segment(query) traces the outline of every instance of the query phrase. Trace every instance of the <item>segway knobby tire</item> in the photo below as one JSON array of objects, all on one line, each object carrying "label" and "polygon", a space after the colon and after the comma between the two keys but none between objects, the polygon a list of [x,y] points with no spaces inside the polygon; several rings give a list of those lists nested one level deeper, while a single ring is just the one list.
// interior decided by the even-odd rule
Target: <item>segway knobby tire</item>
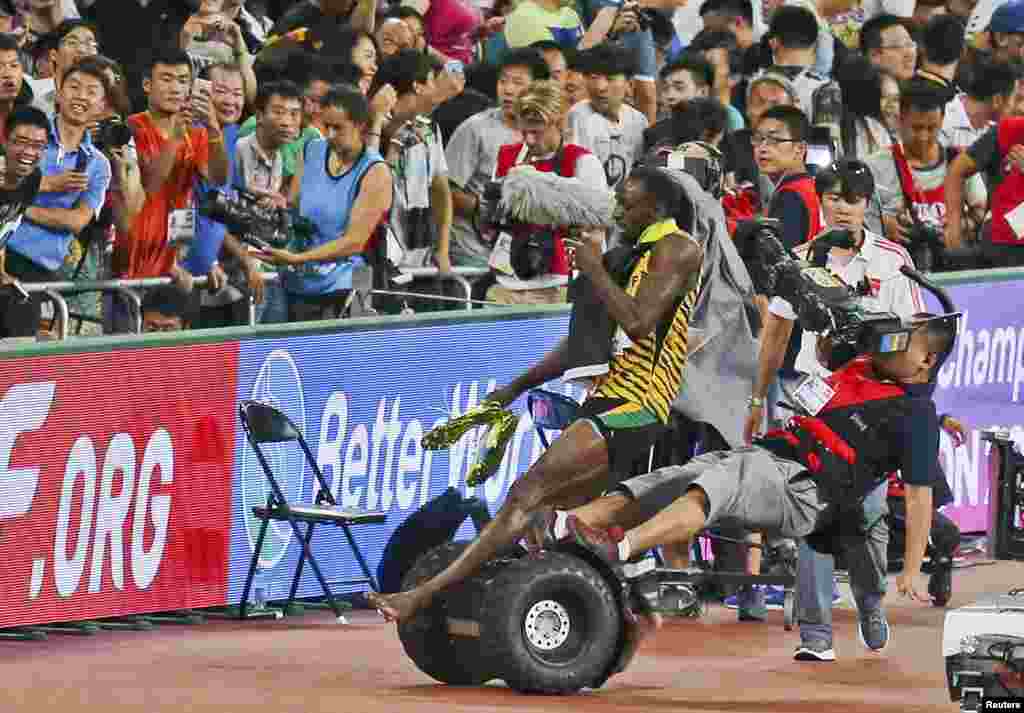
[{"label": "segway knobby tire", "polygon": [[[448,602],[443,595],[435,598],[431,605],[398,626],[398,632],[403,648],[419,669],[439,682],[451,685],[479,685],[493,678],[485,669],[485,663],[480,654],[479,639],[451,636],[448,626]],[[431,578],[445,569],[456,560],[469,543],[465,542],[449,542],[431,550],[421,556],[403,578],[401,589],[405,591]]]},{"label": "segway knobby tire", "polygon": [[570,693],[602,683],[616,655],[622,629],[620,605],[608,581],[593,567],[582,559],[566,553],[546,551],[508,564],[491,583],[480,614],[481,645],[502,668],[495,676],[501,678],[515,691],[536,693]]}]

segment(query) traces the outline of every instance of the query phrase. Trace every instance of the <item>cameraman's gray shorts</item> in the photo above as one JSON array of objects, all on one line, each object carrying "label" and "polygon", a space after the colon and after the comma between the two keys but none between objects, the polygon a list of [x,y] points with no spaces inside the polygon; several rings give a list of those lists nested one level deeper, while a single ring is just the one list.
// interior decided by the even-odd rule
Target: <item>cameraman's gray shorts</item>
[{"label": "cameraman's gray shorts", "polygon": [[817,487],[811,475],[799,463],[779,458],[760,447],[747,447],[731,451],[714,452],[702,455],[681,466],[669,466],[623,482],[617,489],[629,495],[639,503],[644,521],[649,519],[685,495],[691,487],[699,487],[706,495],[708,502],[706,526],[729,525],[796,538],[805,536],[813,531],[819,514],[826,506],[818,498]]}]

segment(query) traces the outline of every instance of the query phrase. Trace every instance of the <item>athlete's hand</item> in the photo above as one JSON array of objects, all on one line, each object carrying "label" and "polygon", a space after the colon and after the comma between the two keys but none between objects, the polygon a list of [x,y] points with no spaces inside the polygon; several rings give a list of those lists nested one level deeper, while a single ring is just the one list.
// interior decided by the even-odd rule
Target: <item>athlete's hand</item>
[{"label": "athlete's hand", "polygon": [[585,274],[591,275],[603,268],[603,241],[597,236],[582,234],[578,240],[574,240],[570,250],[572,266]]},{"label": "athlete's hand", "polygon": [[493,392],[484,398],[485,400],[495,402],[503,407],[507,406],[518,398],[520,392],[511,386],[505,386]]}]

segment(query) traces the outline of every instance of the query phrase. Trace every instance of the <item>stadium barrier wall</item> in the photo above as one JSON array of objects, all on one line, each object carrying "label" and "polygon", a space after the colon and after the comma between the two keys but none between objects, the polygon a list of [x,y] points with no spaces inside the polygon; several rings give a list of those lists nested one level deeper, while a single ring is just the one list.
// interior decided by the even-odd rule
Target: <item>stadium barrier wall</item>
[{"label": "stadium barrier wall", "polygon": [[[266,481],[240,429],[236,410],[241,399],[271,399],[300,426],[340,504],[388,511],[387,525],[356,528],[357,537],[374,570],[389,536],[410,512],[451,485],[485,500],[493,513],[513,480],[539,456],[542,448],[528,416],[523,415],[500,471],[484,485],[472,490],[464,482],[478,450],[473,431],[449,451],[425,452],[418,443],[423,433],[447,417],[464,412],[548,351],[566,331],[569,311],[564,307],[533,307],[436,315],[78,340],[0,351],[0,527],[0,628],[222,605],[238,602],[257,533],[249,509],[266,497]],[[966,447],[955,450],[944,435],[940,455],[957,500],[947,509],[966,532],[984,530],[987,523],[987,447],[979,433],[992,425],[1024,430],[1021,396],[1024,386],[1024,270],[942,276],[965,317],[960,343],[941,374],[936,397],[940,411],[955,414],[971,426]],[[257,582],[270,600],[286,597],[300,548],[284,527],[274,527],[263,545]],[[313,498],[313,479],[295,445],[272,446],[269,458],[291,499],[307,501]],[[322,527],[313,543],[328,581],[359,576],[341,532]],[[298,595],[315,597],[320,591],[307,567]],[[551,387],[580,398],[579,388],[558,384]]]}]

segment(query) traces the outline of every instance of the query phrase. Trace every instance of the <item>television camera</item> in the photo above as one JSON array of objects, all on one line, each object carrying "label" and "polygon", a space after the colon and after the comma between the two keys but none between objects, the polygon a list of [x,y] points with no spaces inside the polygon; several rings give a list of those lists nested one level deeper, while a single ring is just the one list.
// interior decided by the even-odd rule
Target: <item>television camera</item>
[{"label": "television camera", "polygon": [[222,190],[213,190],[206,194],[199,207],[199,214],[226,225],[227,230],[244,242],[260,250],[285,248],[295,237],[312,233],[312,223],[292,210],[269,208],[260,204],[260,197],[244,190],[237,191],[237,196]]},{"label": "television camera", "polygon": [[[918,324],[909,322],[890,312],[869,312],[862,307],[858,299],[870,289],[868,284],[847,285],[826,267],[829,251],[833,248],[854,248],[855,240],[852,232],[842,229],[833,229],[815,238],[810,247],[807,260],[799,260],[782,245],[778,220],[764,219],[745,223],[737,229],[736,244],[752,278],[757,293],[781,297],[791,304],[802,328],[831,338],[832,347],[827,366],[832,371],[860,354],[881,354],[905,351]],[[904,266],[900,272],[935,296],[944,311],[938,318],[957,321],[960,316],[946,292],[911,268]]]}]

